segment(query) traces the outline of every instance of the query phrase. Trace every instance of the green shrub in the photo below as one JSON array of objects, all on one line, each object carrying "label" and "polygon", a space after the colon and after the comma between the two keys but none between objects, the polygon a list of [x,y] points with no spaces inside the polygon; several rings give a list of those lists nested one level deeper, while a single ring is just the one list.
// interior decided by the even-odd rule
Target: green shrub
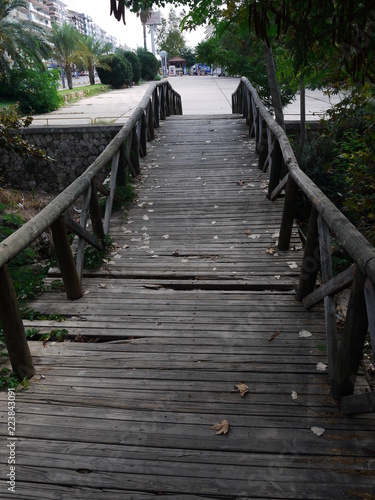
[{"label": "green shrub", "polygon": [[107,66],[111,68],[107,69],[102,67],[97,67],[98,75],[101,81],[101,83],[110,85],[114,88],[122,88],[126,85],[131,85],[133,78],[131,65],[125,58],[118,54],[112,54],[104,57],[100,60]]},{"label": "green shrub", "polygon": [[18,101],[20,110],[23,114],[38,113],[44,113],[56,110],[60,107],[63,102],[58,92],[59,84],[59,75],[57,71],[50,72],[30,69],[14,69],[10,72],[8,81],[3,81],[2,91],[8,98],[12,98]]},{"label": "green shrub", "polygon": [[[38,264],[35,253],[31,248],[26,248],[9,262],[9,269],[17,296],[18,300],[21,302],[29,298],[36,298],[44,289],[44,280],[48,271],[48,267]],[[6,213],[6,206],[0,203],[0,241],[5,239],[23,225],[23,220],[19,215]]]},{"label": "green shrub", "polygon": [[147,81],[153,80],[157,74],[158,62],[156,58],[153,54],[142,48],[137,48],[137,54],[140,60],[142,66],[141,73],[142,78]]},{"label": "green shrub", "polygon": [[116,54],[117,53],[122,56],[131,64],[132,69],[132,73],[133,83],[138,84],[141,78],[141,71],[142,67],[141,62],[139,58],[135,53],[130,51],[126,51],[120,48],[116,50]]},{"label": "green shrub", "polygon": [[318,186],[358,229],[368,238],[371,243],[375,245],[375,184],[374,180],[375,166],[375,133],[373,129],[375,118],[375,100],[374,91],[367,86],[354,90],[329,112],[329,119],[325,124],[325,131],[311,141],[307,143],[301,163],[301,167]]}]

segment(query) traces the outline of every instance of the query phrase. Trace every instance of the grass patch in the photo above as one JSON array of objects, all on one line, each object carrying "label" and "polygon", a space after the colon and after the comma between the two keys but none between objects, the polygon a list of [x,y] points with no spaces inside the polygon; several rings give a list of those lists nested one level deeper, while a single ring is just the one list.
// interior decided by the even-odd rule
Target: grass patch
[{"label": "grass patch", "polygon": [[95,85],[87,85],[80,87],[75,87],[72,89],[68,89],[60,90],[59,93],[62,98],[66,104],[75,102],[80,100],[84,98],[95,96],[112,90],[110,86],[101,84],[97,84]]}]

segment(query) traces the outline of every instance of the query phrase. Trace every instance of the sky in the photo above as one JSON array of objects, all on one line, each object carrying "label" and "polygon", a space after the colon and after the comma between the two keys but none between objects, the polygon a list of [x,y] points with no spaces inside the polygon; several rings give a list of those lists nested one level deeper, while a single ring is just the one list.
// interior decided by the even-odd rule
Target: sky
[{"label": "sky", "polygon": [[[117,38],[120,45],[125,44],[130,48],[135,49],[138,47],[143,47],[143,30],[141,22],[136,16],[127,9],[125,13],[126,25],[124,25],[122,19],[119,23],[112,14],[110,17],[110,0],[63,0],[68,8],[77,12],[86,14],[92,18],[93,22],[102,28],[108,33]],[[204,39],[204,28],[200,27],[195,31],[190,32],[185,30],[183,33],[188,47],[194,48],[198,43]],[[151,37],[147,29],[147,48],[151,52]],[[167,18],[169,9],[160,9],[163,17]]]}]

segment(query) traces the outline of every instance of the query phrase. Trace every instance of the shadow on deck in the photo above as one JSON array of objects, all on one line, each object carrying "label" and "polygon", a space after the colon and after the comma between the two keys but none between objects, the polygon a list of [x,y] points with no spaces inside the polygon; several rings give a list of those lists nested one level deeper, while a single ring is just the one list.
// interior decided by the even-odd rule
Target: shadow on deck
[{"label": "shadow on deck", "polygon": [[[182,499],[205,498],[259,498],[282,499],[375,498],[374,477],[374,420],[372,415],[349,418],[341,414],[335,401],[330,397],[326,366],[324,312],[319,306],[308,311],[294,298],[303,251],[297,232],[294,228],[290,250],[282,253],[276,250],[283,200],[267,201],[267,176],[257,168],[258,160],[243,117],[237,115],[211,117],[171,117],[160,125],[157,138],[142,163],[138,200],[127,214],[115,213],[110,231],[116,247],[103,269],[83,274],[84,298],[70,303],[60,291],[46,292],[32,307],[40,312],[64,315],[65,322],[35,321],[26,325],[45,331],[66,327],[71,337],[85,342],[29,343],[37,371],[28,389],[16,395],[17,444],[16,491],[11,498],[44,499],[145,499],[161,495]],[[229,433],[216,435],[212,425],[227,419]],[[243,398],[236,386],[243,383],[249,388]],[[6,486],[0,498],[7,497]],[[5,406],[0,417],[5,421]],[[4,444],[2,454],[8,456]]]}]

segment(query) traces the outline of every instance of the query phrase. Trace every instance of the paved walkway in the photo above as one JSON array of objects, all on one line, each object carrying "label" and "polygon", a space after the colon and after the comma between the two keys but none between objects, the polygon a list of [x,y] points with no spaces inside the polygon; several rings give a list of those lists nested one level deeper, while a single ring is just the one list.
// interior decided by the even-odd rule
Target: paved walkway
[{"label": "paved walkway", "polygon": [[[65,106],[58,110],[48,114],[35,116],[33,124],[37,126],[46,125],[78,125],[98,123],[111,123],[124,124],[140,101],[150,84],[146,83],[132,88],[113,91],[93,97],[87,98]],[[184,76],[169,79],[174,89],[182,95],[183,115],[198,115],[231,114],[231,96],[238,86],[240,78],[201,76]],[[340,99],[336,96],[332,101],[320,91],[308,91],[306,99],[307,120],[318,120],[331,105]],[[299,120],[299,99],[297,98],[293,103],[285,108],[285,115],[287,120]]]}]

